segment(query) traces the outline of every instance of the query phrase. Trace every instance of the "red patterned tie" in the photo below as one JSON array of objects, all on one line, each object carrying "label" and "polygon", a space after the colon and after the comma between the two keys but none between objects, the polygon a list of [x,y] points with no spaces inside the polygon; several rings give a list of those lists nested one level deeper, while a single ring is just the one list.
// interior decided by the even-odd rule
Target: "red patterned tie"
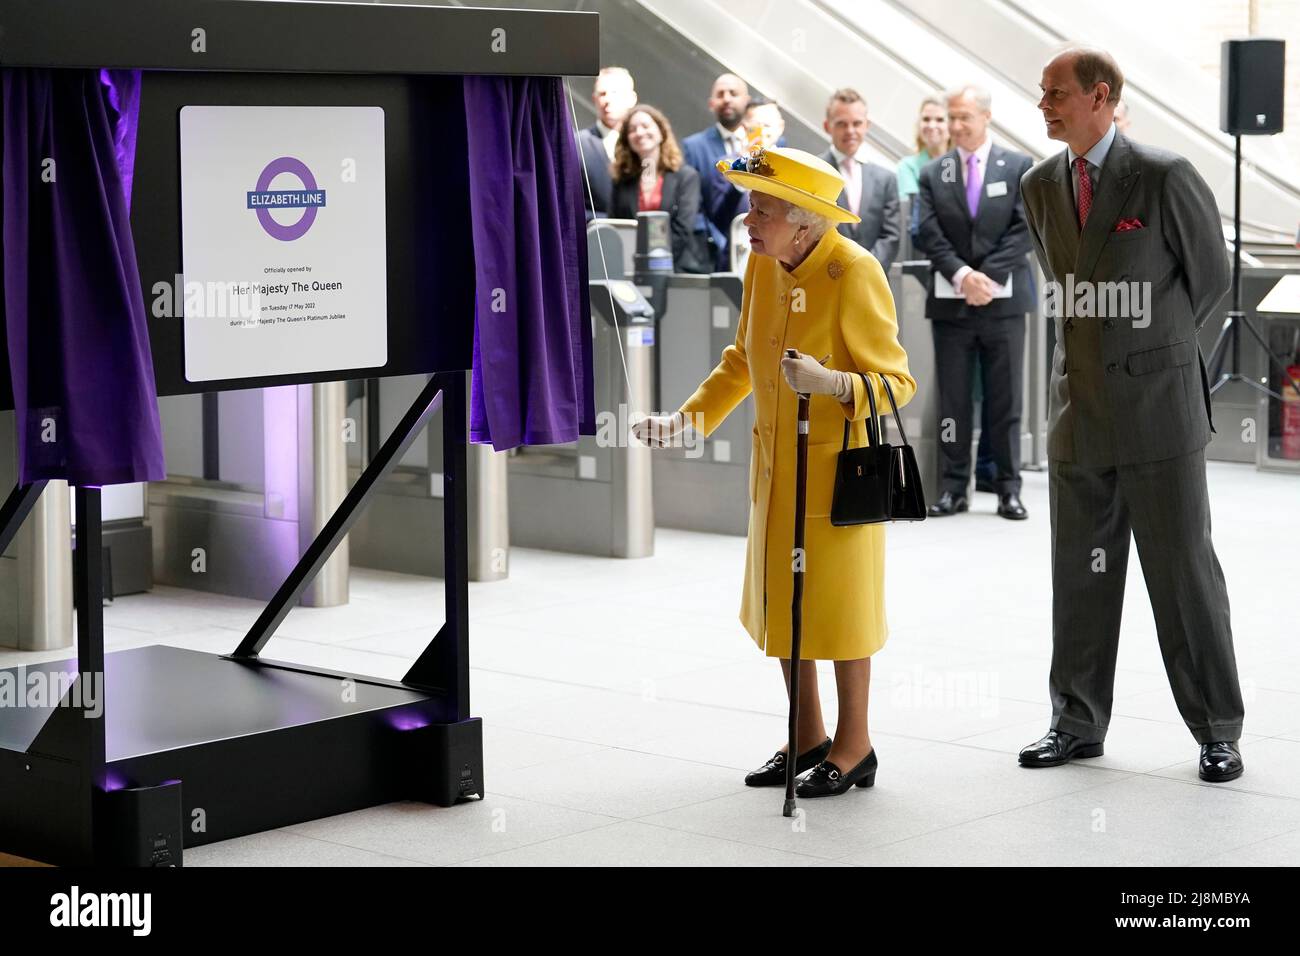
[{"label": "red patterned tie", "polygon": [[1091,206],[1093,194],[1093,185],[1087,169],[1087,160],[1080,155],[1075,161],[1078,173],[1078,213],[1079,225],[1081,230],[1085,227]]}]

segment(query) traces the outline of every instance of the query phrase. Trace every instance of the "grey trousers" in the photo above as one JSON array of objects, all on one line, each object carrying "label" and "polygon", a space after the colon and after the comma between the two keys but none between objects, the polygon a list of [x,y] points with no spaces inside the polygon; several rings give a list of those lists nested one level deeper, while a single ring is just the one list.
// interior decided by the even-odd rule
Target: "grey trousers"
[{"label": "grey trousers", "polygon": [[1106,468],[1089,468],[1055,460],[1049,461],[1053,595],[1053,654],[1049,682],[1053,711],[1052,727],[1092,741],[1103,741],[1110,719],[1130,538],[1135,540],[1153,611],[1164,665],[1180,713],[1198,744],[1241,737],[1244,711],[1233,646],[1225,580],[1212,544],[1204,450],[1187,455],[1162,461]]}]

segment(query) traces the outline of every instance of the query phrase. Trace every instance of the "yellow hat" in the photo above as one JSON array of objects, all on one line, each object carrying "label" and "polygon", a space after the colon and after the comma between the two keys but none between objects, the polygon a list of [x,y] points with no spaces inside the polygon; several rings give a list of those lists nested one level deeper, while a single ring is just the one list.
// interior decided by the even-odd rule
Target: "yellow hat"
[{"label": "yellow hat", "polygon": [[837,205],[836,200],[845,187],[843,176],[827,162],[805,151],[787,147],[757,148],[756,150],[731,162],[724,159],[717,162],[716,167],[728,181],[745,188],[769,194],[825,216],[835,222],[860,223],[860,217]]}]

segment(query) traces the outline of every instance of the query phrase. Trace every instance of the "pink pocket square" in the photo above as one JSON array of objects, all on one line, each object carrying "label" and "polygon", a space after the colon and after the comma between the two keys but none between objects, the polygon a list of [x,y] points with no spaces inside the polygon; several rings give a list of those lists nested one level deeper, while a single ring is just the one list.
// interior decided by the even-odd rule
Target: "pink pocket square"
[{"label": "pink pocket square", "polygon": [[1118,233],[1136,230],[1144,228],[1144,224],[1137,218],[1120,219],[1113,231]]}]

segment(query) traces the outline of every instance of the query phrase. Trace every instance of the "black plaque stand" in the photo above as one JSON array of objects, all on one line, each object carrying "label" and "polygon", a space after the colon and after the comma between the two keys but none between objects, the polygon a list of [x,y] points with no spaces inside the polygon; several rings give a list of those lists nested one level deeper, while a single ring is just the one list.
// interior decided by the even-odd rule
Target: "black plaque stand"
[{"label": "black plaque stand", "polygon": [[[185,846],[194,846],[396,800],[420,800],[446,806],[484,792],[480,720],[469,715],[465,374],[436,373],[237,648],[224,657],[160,645],[105,654],[102,601],[100,490],[76,487],[77,545],[74,554],[77,658],[24,668],[26,673],[77,673],[83,689],[79,706],[59,706],[0,713],[0,849],[57,863],[180,864],[182,843],[169,843],[162,859],[139,857],[139,843],[119,839],[135,819],[158,817],[136,806],[171,800],[170,816]],[[264,659],[258,653],[358,517],[361,508],[440,406],[444,417],[445,623],[399,683]],[[0,549],[11,541],[44,485],[16,487],[0,511]]]}]

